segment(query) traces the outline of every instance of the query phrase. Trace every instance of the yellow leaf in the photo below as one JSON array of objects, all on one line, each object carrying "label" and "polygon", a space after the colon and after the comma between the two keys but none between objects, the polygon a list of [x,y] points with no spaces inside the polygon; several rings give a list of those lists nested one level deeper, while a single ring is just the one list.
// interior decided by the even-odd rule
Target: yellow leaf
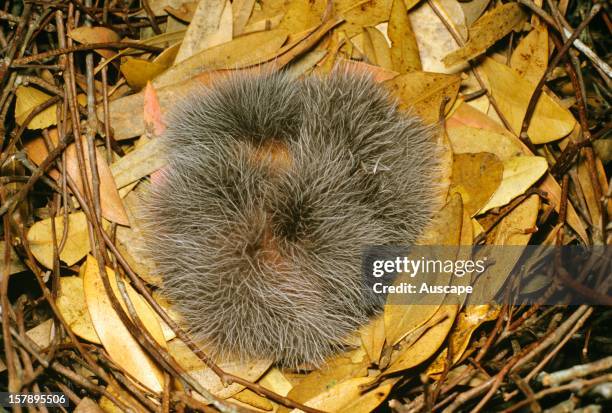
[{"label": "yellow leaf", "polygon": [[458,310],[458,305],[453,305],[443,304],[437,311],[428,323],[426,331],[414,342],[410,345],[401,346],[400,348],[392,359],[391,364],[384,374],[389,374],[409,369],[419,365],[433,355],[440,347],[445,340],[455,320]]},{"label": "yellow leaf", "polygon": [[[33,87],[23,86],[19,86],[16,91],[15,116],[15,120],[20,126],[24,122],[30,113],[37,107],[51,98],[51,96]],[[36,115],[30,122],[28,125],[28,129],[42,129],[57,123],[56,114],[57,105],[52,105]]]},{"label": "yellow leaf", "polygon": [[138,90],[143,88],[147,82],[151,80],[161,73],[166,70],[167,66],[155,62],[151,62],[147,60],[136,58],[128,57],[121,63],[120,70],[123,75],[124,75],[129,86],[133,89]]},{"label": "yellow leaf", "polygon": [[516,48],[513,52],[510,61],[510,67],[513,69],[523,78],[534,84],[538,83],[546,71],[548,63],[549,47],[549,41],[547,29],[541,25],[536,25],[532,31],[519,42]]},{"label": "yellow leaf", "polygon": [[462,197],[464,208],[471,217],[482,208],[496,191],[502,180],[503,168],[503,164],[493,153],[481,152],[479,153],[458,154],[453,157],[453,171],[451,182],[450,193],[459,193]]},{"label": "yellow leaf", "polygon": [[[245,388],[243,386],[236,383],[229,385],[223,384],[217,375],[200,360],[183,342],[178,339],[174,339],[168,343],[168,351],[181,367],[187,371],[193,379],[217,397],[225,399],[231,397]],[[252,382],[257,381],[269,368],[272,363],[272,360],[257,360],[247,364],[236,360],[226,360],[217,364],[222,370],[235,375]],[[206,351],[205,343],[201,343],[200,347]]]},{"label": "yellow leaf", "polygon": [[344,18],[344,23],[338,26],[338,30],[345,31],[349,39],[362,32],[363,27],[374,26],[388,20],[393,0],[334,0],[334,9],[340,17]]},{"label": "yellow leaf", "polygon": [[274,406],[270,401],[263,397],[248,389],[243,389],[243,390],[234,395],[231,400],[237,400],[237,401],[259,409],[269,411],[273,410]]},{"label": "yellow leaf", "polygon": [[[143,350],[116,313],[105,290],[97,262],[93,257],[89,256],[85,264],[83,279],[85,296],[90,315],[97,334],[105,349],[114,362],[118,364],[149,390],[158,393],[162,392],[164,379],[161,369],[157,365]],[[105,269],[112,287],[116,282],[114,272],[109,268]],[[138,305],[137,300],[133,300],[134,306]],[[162,337],[161,329],[158,324]]]},{"label": "yellow leaf", "polygon": [[375,409],[387,398],[393,387],[399,380],[399,378],[393,378],[385,381],[377,387],[363,394],[361,394],[356,398],[352,400],[347,404],[341,407],[340,413],[369,413]]},{"label": "yellow leaf", "polygon": [[[372,381],[372,379],[367,377],[362,377],[358,378],[350,378],[335,385],[330,389],[319,394],[305,403],[305,405],[322,411],[331,412],[341,411],[343,407],[359,397],[361,393],[361,386],[362,386]],[[298,413],[302,411],[298,409],[293,409],[291,413]]]},{"label": "yellow leaf", "polygon": [[[68,215],[68,230],[64,246],[59,253],[60,260],[71,266],[84,257],[90,251],[87,221],[84,213],[79,212]],[[37,222],[29,229],[27,236],[31,251],[38,261],[47,268],[53,269],[53,242],[51,218],[48,218]],[[56,230],[57,243],[59,244],[64,230],[64,216],[62,215],[54,219]]]},{"label": "yellow leaf", "polygon": [[522,194],[536,182],[546,173],[548,166],[545,158],[532,156],[516,156],[505,161],[502,181],[497,190],[485,205],[477,212],[481,214],[491,209],[505,205],[516,197]]},{"label": "yellow leaf", "polygon": [[[437,304],[433,303],[431,297],[427,298],[428,305],[420,304],[411,305],[401,304],[393,304],[393,294],[384,307],[384,319],[387,342],[391,345],[395,345],[409,334],[426,324],[439,309],[445,297],[441,296]],[[434,246],[443,245],[459,245],[463,218],[463,209],[461,197],[458,193],[450,196],[449,202],[433,217],[432,222],[417,244]],[[396,278],[395,283],[404,282],[402,273]],[[416,298],[423,297],[417,294]]]},{"label": "yellow leaf", "polygon": [[326,4],[326,0],[302,1],[304,0],[290,0],[287,9],[278,27],[292,33],[299,33],[321,24],[321,20]]},{"label": "yellow leaf", "polygon": [[488,130],[459,125],[451,127],[447,124],[447,131],[452,148],[455,154],[486,152],[494,154],[502,161],[523,153],[521,147],[513,140],[505,135]]},{"label": "yellow leaf", "polygon": [[[502,113],[506,116],[515,134],[519,134],[529,101],[535,89],[535,85],[527,80],[522,78],[511,68],[488,58],[483,63],[482,67],[489,81],[492,93]],[[547,143],[561,138],[569,134],[573,129],[576,123],[575,119],[569,111],[561,106],[545,93],[542,93],[536,105],[527,133],[534,144]]]},{"label": "yellow leaf", "polygon": [[293,387],[291,383],[283,374],[278,368],[274,367],[269,370],[258,382],[261,386],[265,388],[283,396],[286,396]]},{"label": "yellow leaf", "polygon": [[421,65],[418,46],[416,40],[403,0],[393,0],[393,4],[391,10],[391,14],[389,18],[388,35],[391,41],[391,58],[394,70],[401,73],[421,70]]},{"label": "yellow leaf", "polygon": [[364,53],[370,63],[384,68],[392,70],[393,66],[391,59],[390,50],[385,36],[377,29],[373,27],[365,27],[363,33],[363,43]]},{"label": "yellow leaf", "polygon": [[469,28],[469,41],[461,48],[447,55],[443,60],[444,64],[448,67],[458,63],[462,61],[471,59],[483,53],[491,46],[499,40],[518,27],[526,19],[526,14],[518,3],[507,3],[501,5],[486,13]]},{"label": "yellow leaf", "polygon": [[153,81],[153,85],[157,88],[184,81],[202,72],[216,70],[224,68],[234,69],[242,65],[260,63],[279,50],[287,38],[287,31],[278,29],[269,31],[251,33],[236,38],[229,42],[201,51],[173,66],[160,75]]},{"label": "yellow leaf", "polygon": [[255,4],[255,0],[238,0],[233,2],[232,6],[233,18],[233,32],[234,36],[242,34],[252,12]]},{"label": "yellow leaf", "polygon": [[71,330],[78,336],[84,339],[97,344],[101,344],[100,340],[95,330],[89,313],[87,308],[84,291],[83,278],[81,277],[69,276],[71,277],[60,277],[60,293],[56,300],[57,305],[63,317],[68,324]]},{"label": "yellow leaf", "polygon": [[379,362],[385,341],[385,331],[384,316],[379,316],[374,318],[366,325],[360,329],[360,335],[362,344],[369,358],[371,363],[376,364]]},{"label": "yellow leaf", "polygon": [[459,75],[449,75],[436,73],[422,72],[413,72],[398,76],[385,82],[384,85],[389,88],[392,94],[399,98],[401,108],[408,111],[413,110],[427,122],[436,123],[439,119],[440,108],[445,99],[448,98],[447,108],[451,107],[455,100],[461,83],[461,79]]}]

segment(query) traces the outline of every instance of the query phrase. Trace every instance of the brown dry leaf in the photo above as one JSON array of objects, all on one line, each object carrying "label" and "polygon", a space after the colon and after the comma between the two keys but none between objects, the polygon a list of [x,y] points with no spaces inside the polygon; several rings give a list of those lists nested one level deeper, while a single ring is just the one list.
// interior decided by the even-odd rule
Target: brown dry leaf
[{"label": "brown dry leaf", "polygon": [[403,0],[393,0],[390,17],[389,18],[388,33],[391,43],[391,47],[390,51],[393,68],[396,72],[403,73],[421,70],[421,65],[418,46],[416,40]]},{"label": "brown dry leaf", "polygon": [[539,196],[534,194],[530,196],[522,202],[503,218],[501,222],[497,224],[491,235],[494,236],[493,245],[527,245],[531,239],[532,233],[532,229],[536,227],[537,218],[540,206],[540,200]]},{"label": "brown dry leaf", "polygon": [[[20,86],[16,89],[15,120],[21,126],[30,113],[40,105],[53,97],[33,87],[24,86]],[[57,123],[56,114],[57,105],[52,105],[35,116],[28,124],[28,129],[42,129]]]},{"label": "brown dry leaf", "polygon": [[101,344],[100,340],[95,330],[89,313],[86,304],[82,277],[71,276],[69,277],[60,277],[60,293],[56,300],[57,305],[63,317],[72,331],[78,336],[84,339],[97,344]]},{"label": "brown dry leaf", "polygon": [[452,25],[464,41],[468,39],[468,30],[465,19],[465,16],[460,2],[456,0],[431,0],[437,7],[438,11],[444,15],[446,20]]},{"label": "brown dry leaf", "polygon": [[505,205],[518,196],[522,194],[543,176],[549,168],[545,158],[532,156],[516,156],[504,161],[503,177],[502,181],[497,190],[489,200],[477,213],[481,214],[491,209]]},{"label": "brown dry leaf", "polygon": [[400,349],[393,355],[390,365],[384,374],[387,375],[409,369],[419,365],[433,355],[440,347],[445,340],[455,320],[458,310],[458,306],[454,305],[443,304],[438,309],[425,326],[422,326],[425,330],[412,345],[401,345]]},{"label": "brown dry leaf", "polygon": [[286,396],[294,386],[291,383],[283,374],[277,367],[273,367],[259,380],[258,384],[267,389],[273,391],[279,395]]},{"label": "brown dry leaf", "polygon": [[[120,40],[120,36],[112,30],[105,27],[90,27],[82,26],[68,32],[68,36],[78,42],[84,44],[99,43],[116,42]],[[112,58],[116,53],[114,50],[104,49],[96,49],[95,51],[105,58]]]},{"label": "brown dry leaf", "polygon": [[[488,58],[483,63],[482,68],[488,79],[492,93],[500,109],[506,117],[516,135],[520,133],[522,123],[531,97],[535,89],[535,85],[519,76],[512,68]],[[576,123],[572,114],[566,109],[562,107],[545,92],[539,98],[527,132],[531,141],[535,144],[547,143],[561,138],[571,133]]]},{"label": "brown dry leaf", "polygon": [[278,29],[269,31],[257,32],[241,36],[231,41],[202,51],[173,66],[160,75],[152,82],[157,89],[189,79],[203,72],[227,68],[234,68],[247,63],[252,64],[260,63],[279,50],[287,38],[287,31]]},{"label": "brown dry leaf", "polygon": [[127,57],[122,62],[120,68],[121,73],[123,74],[129,86],[135,90],[139,90],[146,86],[147,82],[151,80],[169,67],[159,63],[153,62],[143,59]]},{"label": "brown dry leaf", "polygon": [[[447,127],[451,127],[451,125],[460,125],[467,126],[489,130],[502,134],[514,140],[516,144],[521,146],[524,154],[531,154],[528,148],[515,136],[509,133],[508,131],[485,114],[465,103],[458,107],[447,121]],[[555,208],[558,212],[561,198],[561,189],[559,185],[550,174],[546,174],[546,176],[540,185],[539,188],[547,193],[551,200]],[[583,241],[587,244],[589,239],[583,224],[572,205],[568,203],[567,216],[567,222],[578,234]]]},{"label": "brown dry leaf", "polygon": [[[71,266],[86,256],[90,249],[88,231],[87,219],[83,212],[78,212],[68,215],[68,230],[65,244],[63,248],[59,253],[60,260]],[[28,230],[27,238],[32,253],[39,262],[48,269],[53,269],[53,242],[51,217],[37,222]],[[64,216],[61,215],[54,218],[56,232],[57,242],[59,245],[64,229]]]},{"label": "brown dry leaf", "polygon": [[445,99],[449,99],[446,107],[451,108],[455,100],[461,83],[461,79],[459,75],[449,75],[436,73],[422,72],[415,72],[401,75],[383,83],[388,87],[392,94],[399,98],[400,102],[400,108],[407,110],[413,110],[427,122],[436,123],[439,119],[440,108]]},{"label": "brown dry leaf", "polygon": [[385,341],[385,331],[384,316],[379,316],[369,320],[371,321],[360,329],[360,336],[362,345],[366,352],[371,363],[374,364],[378,364],[381,356]]},{"label": "brown dry leaf", "polygon": [[518,3],[507,3],[501,5],[486,13],[469,28],[469,40],[463,47],[447,55],[443,60],[444,64],[448,67],[463,61],[471,59],[483,53],[491,46],[513,30],[518,28],[526,18],[526,14]]},{"label": "brown dry leaf", "polygon": [[364,53],[370,63],[387,69],[392,70],[393,68],[390,51],[386,38],[379,30],[374,27],[366,27],[363,31],[363,45]]},{"label": "brown dry leaf", "polygon": [[[102,216],[110,221],[115,222],[121,225],[130,225],[110,168],[101,152],[95,147],[96,155],[96,160],[100,183],[100,200]],[[79,168],[76,145],[74,143],[67,146],[65,151],[66,161],[66,169],[68,174],[74,181],[82,194],[84,194],[84,187]],[[89,188],[92,188],[92,175],[89,160],[89,156],[85,154],[85,166],[87,174]],[[82,137],[82,147],[86,152],[87,144],[84,137]]]},{"label": "brown dry leaf", "polygon": [[548,63],[549,47],[549,40],[547,28],[539,24],[537,24],[532,31],[519,42],[510,59],[510,67],[516,71],[518,75],[525,79],[533,84],[537,84],[545,73]]},{"label": "brown dry leaf", "polygon": [[170,6],[164,7],[164,11],[176,18],[180,20],[184,21],[188,23],[191,21],[199,3],[199,1],[188,1],[184,2],[177,8]]},{"label": "brown dry leaf", "polygon": [[[12,246],[10,246],[11,251],[10,256],[10,261],[8,265],[8,274],[11,275],[15,273],[21,272],[26,270],[26,268],[17,255]],[[2,268],[3,274],[6,268],[4,259],[5,255],[5,247],[6,243],[4,241],[0,241],[0,268]]]},{"label": "brown dry leaf", "polygon": [[451,180],[450,193],[459,193],[462,197],[464,208],[470,216],[475,215],[487,202],[496,191],[502,181],[504,166],[497,156],[491,153],[485,152],[476,153],[455,154],[453,161],[453,171]]},{"label": "brown dry leaf", "polygon": [[375,409],[387,398],[393,387],[401,378],[393,378],[384,381],[377,387],[365,393],[361,394],[356,398],[347,404],[342,406],[339,413],[369,413]]},{"label": "brown dry leaf", "polygon": [[[83,273],[83,279],[86,302],[94,327],[99,338],[112,360],[118,364],[149,390],[158,393],[162,392],[164,379],[161,369],[155,363],[143,350],[116,313],[105,290],[96,260],[89,255]],[[155,330],[152,326],[156,323],[163,343],[163,334],[156,319],[151,320],[143,319],[143,324],[152,328],[148,331]],[[114,272],[107,267],[106,272],[109,278],[109,282],[117,289]],[[139,302],[134,295],[129,294],[129,288],[128,293],[136,308]],[[153,334],[156,341],[160,340],[160,336]],[[122,298],[118,298],[121,303]]]},{"label": "brown dry leaf", "polygon": [[[178,339],[174,339],[168,343],[168,351],[177,362],[183,368],[201,385],[217,397],[225,399],[231,397],[245,388],[243,386],[236,383],[226,386],[222,383],[217,375],[200,360],[183,342]],[[258,360],[248,363],[228,360],[217,364],[222,370],[240,377],[249,381],[255,382],[266,372],[272,363],[272,360]],[[201,346],[206,352],[205,344]]]},{"label": "brown dry leaf", "polygon": [[453,126],[447,125],[447,132],[454,154],[486,152],[493,153],[502,161],[506,160],[514,156],[523,154],[521,147],[511,138],[505,135],[488,130],[459,125]]},{"label": "brown dry leaf", "polygon": [[231,41],[233,36],[232,21],[232,8],[229,0],[201,0],[198,4],[192,19],[188,27],[175,60],[175,64],[181,62],[206,49]]}]

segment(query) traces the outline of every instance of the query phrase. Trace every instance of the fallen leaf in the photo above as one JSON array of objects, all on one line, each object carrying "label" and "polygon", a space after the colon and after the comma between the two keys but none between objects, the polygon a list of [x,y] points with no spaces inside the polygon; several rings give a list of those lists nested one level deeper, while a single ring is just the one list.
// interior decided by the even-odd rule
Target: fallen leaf
[{"label": "fallen leaf", "polygon": [[[8,276],[16,273],[21,272],[26,270],[26,268],[17,255],[12,246],[11,247],[10,260],[8,266]],[[6,244],[4,241],[0,241],[0,267],[3,274],[7,267],[4,262],[5,252],[5,248]]]},{"label": "fallen leaf", "polygon": [[186,32],[175,60],[175,65],[206,49],[231,41],[233,36],[232,25],[232,9],[229,0],[200,0],[198,4]]},{"label": "fallen leaf", "polygon": [[341,413],[368,413],[374,411],[389,395],[393,387],[401,378],[394,378],[386,380],[377,387],[365,393],[359,393],[359,396],[349,401],[349,403],[342,406],[339,411]]},{"label": "fallen leaf", "polygon": [[177,8],[170,6],[163,7],[165,11],[172,16],[180,20],[184,21],[188,23],[191,21],[199,3],[199,1],[188,1],[184,2]]},{"label": "fallen leaf", "polygon": [[[84,257],[90,251],[87,220],[84,213],[79,212],[68,215],[68,227],[65,245],[59,252],[59,258],[69,266],[73,265]],[[28,230],[27,239],[32,253],[39,262],[48,269],[53,269],[53,242],[51,217],[37,222]],[[64,216],[61,215],[54,218],[56,231],[57,243],[60,243],[64,229]]]},{"label": "fallen leaf", "polygon": [[389,20],[390,13],[393,0],[335,0],[333,6],[338,16],[342,17],[344,21],[337,29],[342,30],[351,38],[360,33],[364,27],[374,26],[385,21]]},{"label": "fallen leaf", "polygon": [[60,292],[56,300],[58,308],[63,317],[74,334],[93,343],[102,344],[94,328],[86,303],[82,277],[71,276],[69,277],[60,277]]},{"label": "fallen leaf", "polygon": [[245,28],[253,10],[255,4],[255,0],[237,0],[232,3],[233,21],[233,32],[234,36],[242,35]]},{"label": "fallen leaf", "polygon": [[545,158],[532,156],[516,156],[505,161],[502,181],[500,185],[488,202],[477,213],[481,214],[491,209],[505,205],[518,196],[522,194],[536,182],[546,173],[548,166]]},{"label": "fallen leaf", "polygon": [[390,365],[384,374],[388,375],[415,367],[422,363],[433,355],[440,347],[446,339],[455,320],[458,310],[458,305],[452,305],[444,304],[438,308],[436,312],[427,323],[427,328],[417,340],[410,345],[400,346],[400,348],[392,358]]},{"label": "fallen leaf", "polygon": [[485,11],[491,0],[473,0],[466,2],[459,2],[460,6],[462,7],[466,22],[467,25],[470,26],[477,20],[481,17],[484,11]]},{"label": "fallen leaf", "polygon": [[128,153],[111,165],[110,169],[118,188],[122,188],[162,168],[167,164],[164,155],[165,149],[161,140],[157,139],[152,139]]},{"label": "fallen leaf", "polygon": [[[492,94],[496,100],[500,110],[508,120],[514,133],[518,136],[531,97],[535,89],[535,85],[519,76],[513,69],[488,57],[481,66],[489,81]],[[533,144],[540,144],[550,142],[561,138],[569,134],[573,129],[576,123],[575,119],[571,113],[560,105],[544,92],[540,97],[535,107],[535,111],[531,119],[527,133]]]},{"label": "fallen leaf", "polygon": [[458,125],[451,127],[448,124],[447,129],[448,135],[454,154],[476,153],[481,152],[488,152],[496,155],[499,159],[503,161],[515,156],[523,154],[521,147],[512,139],[505,135],[488,130]]},{"label": "fallen leaf", "polygon": [[453,158],[453,171],[451,180],[450,193],[459,193],[463,201],[464,208],[470,216],[476,214],[487,202],[496,191],[502,181],[502,175],[504,170],[504,166],[497,156],[491,153],[483,152],[478,153],[456,154]]},{"label": "fallen leaf", "polygon": [[[15,111],[15,121],[21,126],[30,113],[40,105],[53,97],[33,87],[25,86],[19,86],[15,92],[16,96]],[[56,115],[57,105],[52,105],[36,115],[32,119],[28,125],[28,129],[42,129],[57,123]]]},{"label": "fallen leaf", "polygon": [[135,90],[141,90],[148,82],[168,68],[161,64],[138,58],[127,57],[121,62],[120,69],[130,87]]},{"label": "fallen leaf", "polygon": [[384,316],[379,316],[369,320],[371,321],[360,329],[360,336],[362,345],[366,352],[371,363],[377,365],[379,362],[385,342],[385,329]]},{"label": "fallen leaf", "polygon": [[526,18],[526,14],[518,3],[507,3],[498,6],[486,13],[473,24],[469,29],[469,40],[463,47],[447,55],[443,60],[444,64],[448,67],[463,61],[471,59],[483,53],[492,45],[512,31],[516,29],[523,23]]},{"label": "fallen leaf", "polygon": [[274,405],[267,399],[248,389],[244,389],[236,394],[229,400],[235,400],[241,403],[243,403],[255,408],[267,411],[270,411],[274,409]]},{"label": "fallen leaf", "polygon": [[276,393],[280,395],[285,396],[289,393],[293,386],[289,381],[277,367],[273,367],[260,379],[258,383],[263,387]]},{"label": "fallen leaf", "polygon": [[[444,296],[440,297],[439,303],[433,305],[431,297],[426,297],[417,294],[416,298],[422,298],[427,300],[428,304],[416,304],[412,305],[400,304],[392,304],[392,295],[384,307],[384,320],[387,342],[391,345],[395,345],[411,333],[426,324],[435,314],[444,300]],[[432,222],[418,242],[419,245],[443,246],[459,245],[463,218],[463,206],[460,194],[452,194],[447,204],[432,218]],[[395,283],[402,282],[402,274],[396,278]]]},{"label": "fallen leaf", "polygon": [[[524,154],[529,155],[533,153],[515,136],[508,132],[508,131],[485,114],[465,103],[458,107],[447,121],[447,126],[451,128],[451,124],[474,127],[492,131],[503,134],[511,139],[522,148]],[[561,198],[561,189],[559,185],[550,174],[546,174],[539,188],[547,193],[550,198],[555,208],[558,212]],[[584,226],[570,202],[567,211],[567,222],[577,233],[584,242],[588,244],[588,236]]]},{"label": "fallen leaf", "polygon": [[[225,399],[231,397],[240,391],[245,387],[236,383],[229,385],[224,385],[216,374],[201,361],[183,342],[178,339],[174,339],[168,343],[168,351],[181,367],[185,369],[190,375],[194,379],[207,390],[217,397]],[[247,364],[243,362],[228,360],[227,361],[219,362],[218,366],[224,371],[250,381],[254,382],[266,372],[272,363],[272,360],[257,360]]]},{"label": "fallen leaf", "polygon": [[510,67],[515,70],[518,75],[533,84],[537,84],[544,75],[548,65],[549,45],[549,40],[547,28],[538,24],[518,43],[512,54],[510,61]]},{"label": "fallen leaf", "polygon": [[[154,136],[160,136],[165,131],[166,127],[163,118],[160,103],[155,89],[149,81],[144,91],[143,121],[145,125],[145,129]],[[116,180],[117,178],[115,172],[112,172]],[[121,185],[118,182],[117,185],[120,189]]]},{"label": "fallen leaf", "polygon": [[[100,204],[102,216],[110,221],[123,225],[129,225],[129,223],[111,171],[102,153],[95,147],[96,155],[96,161],[100,184]],[[78,161],[76,144],[73,143],[68,145],[65,151],[67,173],[72,178],[82,194],[86,193],[85,192]],[[88,186],[92,189],[92,177],[91,168],[87,151],[87,143],[82,136],[81,144],[86,154],[84,154],[86,175],[88,180]]]},{"label": "fallen leaf", "polygon": [[385,37],[379,30],[373,27],[366,27],[363,31],[363,43],[364,53],[370,63],[387,69],[392,70],[393,68],[389,46]]},{"label": "fallen leaf", "polygon": [[518,205],[499,222],[492,232],[493,241],[492,245],[527,245],[531,238],[532,234],[531,230],[535,228],[540,207],[540,196],[533,194]]},{"label": "fallen leaf", "polygon": [[[367,377],[359,377],[357,378],[350,378],[334,385],[329,389],[317,395],[304,403],[305,405],[322,411],[333,412],[342,411],[343,407],[359,397],[361,393],[361,387],[371,381],[373,380]],[[302,410],[294,409],[290,413],[298,413]]]},{"label": "fallen leaf", "polygon": [[[363,383],[371,381],[373,377],[367,377],[367,362],[354,363],[347,355],[340,354],[335,356],[319,369],[311,372],[292,389],[287,395],[289,399],[304,403],[314,399],[327,390],[334,387],[337,383],[341,383],[354,378],[363,379]],[[284,407],[279,407],[279,413],[285,413],[290,410]]]},{"label": "fallen leaf", "polygon": [[274,53],[279,50],[287,38],[287,32],[281,29],[268,31],[252,33],[238,37],[229,42],[224,43],[199,52],[173,66],[153,80],[153,85],[158,89],[168,85],[189,79],[204,71],[208,71],[226,68],[235,68],[245,64],[253,64],[260,63]]},{"label": "fallen leaf", "polygon": [[321,24],[323,12],[324,12],[327,0],[313,0],[309,1],[297,0],[290,0],[286,7],[286,12],[279,24],[278,28],[285,30],[290,33],[299,33]]},{"label": "fallen leaf", "polygon": [[446,67],[442,62],[443,57],[459,48],[459,46],[443,22],[433,10],[428,2],[420,2],[418,6],[411,10],[409,16],[416,38],[419,50],[420,60],[424,71],[431,72],[452,74],[468,68],[466,61],[450,67]]},{"label": "fallen leaf", "polygon": [[54,319],[47,319],[47,320],[30,329],[26,331],[26,336],[35,343],[41,349],[46,349],[51,343],[53,339],[55,332]]},{"label": "fallen leaf", "polygon": [[[94,258],[89,255],[83,271],[83,279],[86,302],[94,327],[99,338],[112,360],[124,369],[141,384],[154,393],[162,393],[164,379],[162,372],[153,360],[143,350],[116,313],[104,288],[98,264]],[[113,271],[107,267],[106,271],[111,285],[116,284]],[[133,300],[134,306],[139,301]]]},{"label": "fallen leaf", "polygon": [[403,73],[421,70],[421,65],[418,46],[416,40],[403,0],[393,0],[390,17],[389,18],[388,35],[391,42],[391,47],[390,51],[393,68],[396,72]]},{"label": "fallen leaf", "polygon": [[[82,44],[101,43],[117,42],[120,40],[120,36],[112,30],[105,27],[90,27],[82,26],[69,31],[68,36],[74,40]],[[96,49],[95,51],[105,58],[112,58],[116,53],[116,51],[107,49]]]},{"label": "fallen leaf", "polygon": [[425,72],[413,72],[398,76],[383,83],[390,90],[392,94],[399,98],[400,108],[408,111],[413,110],[427,122],[436,123],[439,119],[440,109],[443,102],[448,98],[447,108],[452,107],[457,95],[461,81],[460,76]]}]

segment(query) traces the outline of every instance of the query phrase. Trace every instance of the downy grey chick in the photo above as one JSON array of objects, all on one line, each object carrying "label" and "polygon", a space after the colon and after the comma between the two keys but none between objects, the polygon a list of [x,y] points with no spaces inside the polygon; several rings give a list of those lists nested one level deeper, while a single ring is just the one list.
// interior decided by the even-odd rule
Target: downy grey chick
[{"label": "downy grey chick", "polygon": [[415,241],[437,207],[436,198],[439,153],[432,128],[424,126],[417,117],[399,111],[393,98],[367,75],[338,70],[328,76],[293,80],[283,73],[231,76],[180,101],[169,117],[163,138],[168,163],[161,183],[154,186],[144,205],[146,247],[164,281],[162,292],[176,305],[195,338],[209,344],[218,357],[237,355],[245,359],[271,357],[282,365],[294,367],[302,363],[318,364],[345,344],[346,337],[382,308],[385,299],[368,288],[361,270],[361,250],[368,245],[405,245]]}]

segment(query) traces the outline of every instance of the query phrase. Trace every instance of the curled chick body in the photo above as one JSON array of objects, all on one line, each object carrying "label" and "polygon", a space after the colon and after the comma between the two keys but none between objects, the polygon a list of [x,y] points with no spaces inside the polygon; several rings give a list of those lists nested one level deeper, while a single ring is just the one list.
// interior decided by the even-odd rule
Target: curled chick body
[{"label": "curled chick body", "polygon": [[368,289],[361,268],[361,253],[366,245],[404,245],[413,242],[427,224],[435,207],[438,152],[431,128],[423,125],[416,117],[401,112],[385,90],[366,76],[338,71],[329,76],[292,80],[284,73],[230,77],[179,102],[170,115],[163,139],[168,163],[161,183],[153,187],[144,204],[145,244],[164,281],[162,292],[176,305],[194,337],[209,344],[217,356],[237,355],[243,358],[271,357],[286,366],[320,362],[344,345],[346,337],[382,308],[384,298]]}]

